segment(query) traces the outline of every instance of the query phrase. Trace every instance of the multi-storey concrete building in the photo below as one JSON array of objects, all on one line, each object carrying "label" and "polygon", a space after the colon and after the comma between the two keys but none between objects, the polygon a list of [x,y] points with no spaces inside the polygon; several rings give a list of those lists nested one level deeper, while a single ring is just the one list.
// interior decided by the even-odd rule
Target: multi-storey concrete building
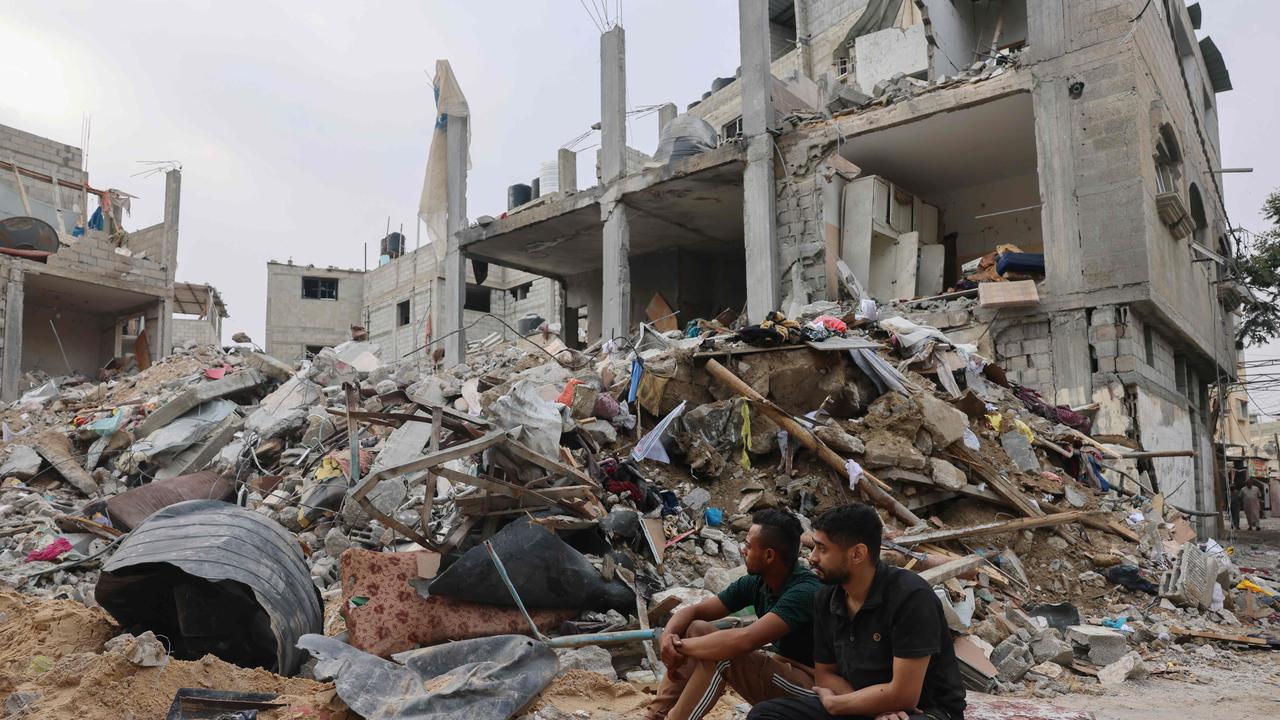
[{"label": "multi-storey concrete building", "polygon": [[[218,332],[206,335],[216,343],[225,309],[215,291],[205,285],[202,298],[185,298],[181,309],[175,304],[174,277],[176,272],[181,171],[173,168],[166,173],[163,222],[126,233],[119,208],[128,194],[94,188],[82,166],[82,149],[0,125],[0,362],[3,399],[11,399],[23,390],[22,375],[35,369],[53,375],[80,373],[92,378],[113,359],[142,355],[156,359],[168,353],[175,343],[174,312],[216,319]],[[87,208],[95,201],[101,213],[100,230]]]},{"label": "multi-storey concrete building", "polygon": [[[434,251],[428,246],[388,259],[377,268],[366,271],[269,262],[265,349],[274,356],[291,362],[351,338],[351,325],[366,328],[370,340],[381,347],[384,360],[430,355],[422,349],[431,339],[433,301],[439,290]],[[520,332],[519,322],[532,318],[546,319],[559,304],[553,282],[510,269],[495,267],[477,284],[473,269],[468,273],[465,306],[469,337],[476,340],[492,333],[511,339],[516,334],[496,318],[500,318]]]},{"label": "multi-storey concrete building", "polygon": [[[707,120],[722,138],[718,148],[633,172],[626,165],[624,29],[612,27],[601,38],[601,184],[550,198],[491,222],[466,227],[464,166],[451,165],[451,234],[444,270],[449,290],[438,330],[446,334],[465,324],[459,297],[468,258],[550,277],[563,288],[560,317],[568,329],[585,313],[589,339],[627,333],[656,292],[685,320],[743,308],[751,322],[773,309],[841,297],[841,261],[870,296],[883,302],[936,294],[961,279],[963,265],[1006,244],[1044,255],[1045,275],[1036,307],[932,315],[931,321],[960,340],[974,340],[1018,382],[1040,389],[1053,401],[1075,405],[1099,403],[1095,432],[1131,438],[1148,450],[1196,450],[1197,456],[1146,460],[1137,468],[1177,505],[1209,512],[1217,508],[1209,409],[1212,384],[1235,373],[1233,294],[1220,265],[1233,245],[1222,199],[1216,94],[1232,87],[1221,55],[1210,38],[1197,39],[1201,7],[1168,0],[740,0],[741,72],[722,80],[686,111]],[[451,147],[466,147],[467,117],[448,117]],[[460,362],[462,343],[452,343],[447,359]]]}]

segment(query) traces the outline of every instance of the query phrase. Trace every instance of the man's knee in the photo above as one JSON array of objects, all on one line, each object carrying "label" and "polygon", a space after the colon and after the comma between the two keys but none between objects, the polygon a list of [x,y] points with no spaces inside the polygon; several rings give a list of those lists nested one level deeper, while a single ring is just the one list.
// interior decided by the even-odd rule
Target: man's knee
[{"label": "man's knee", "polygon": [[831,717],[817,699],[788,697],[769,700],[755,705],[747,715],[747,720],[818,720]]},{"label": "man's knee", "polygon": [[695,620],[689,624],[684,637],[697,637],[707,635],[711,633],[716,632],[717,628],[712,623],[701,620]]}]

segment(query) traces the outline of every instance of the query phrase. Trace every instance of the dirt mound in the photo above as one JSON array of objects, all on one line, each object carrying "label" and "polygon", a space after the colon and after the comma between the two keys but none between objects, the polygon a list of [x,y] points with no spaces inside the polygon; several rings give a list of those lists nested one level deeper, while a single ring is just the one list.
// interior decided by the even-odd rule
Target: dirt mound
[{"label": "dirt mound", "polygon": [[[320,706],[327,701],[326,692],[332,686],[305,679],[281,677],[262,669],[239,668],[209,655],[197,661],[171,661],[163,667],[138,667],[119,653],[83,653],[66,657],[35,679],[17,688],[16,692],[39,693],[30,711],[31,716],[52,720],[116,720],[129,717],[144,718],[163,718],[178,690],[184,687],[279,693],[281,701],[295,705]],[[264,719],[290,717],[287,708],[259,715]]]},{"label": "dirt mound", "polygon": [[62,658],[73,654],[99,651],[106,640],[117,634],[118,629],[107,614],[99,608],[89,608],[71,600],[44,600],[8,593],[0,593],[0,699],[5,696],[16,686],[34,677]]}]

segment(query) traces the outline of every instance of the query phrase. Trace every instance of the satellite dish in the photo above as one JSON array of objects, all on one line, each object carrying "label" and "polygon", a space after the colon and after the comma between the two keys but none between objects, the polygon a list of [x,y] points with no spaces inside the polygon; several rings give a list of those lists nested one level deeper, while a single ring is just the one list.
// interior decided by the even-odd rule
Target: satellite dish
[{"label": "satellite dish", "polygon": [[39,219],[31,217],[10,217],[0,221],[0,248],[56,253],[59,249],[59,241],[57,233],[51,225]]}]

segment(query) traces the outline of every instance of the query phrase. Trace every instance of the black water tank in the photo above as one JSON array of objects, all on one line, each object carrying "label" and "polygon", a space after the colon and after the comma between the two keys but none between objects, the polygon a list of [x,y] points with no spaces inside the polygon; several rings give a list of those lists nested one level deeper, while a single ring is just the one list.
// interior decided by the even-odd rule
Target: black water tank
[{"label": "black water tank", "polygon": [[523,184],[515,184],[508,187],[508,211],[529,202],[532,198],[532,189],[529,185]]},{"label": "black water tank", "polygon": [[382,239],[380,245],[380,255],[384,255],[392,259],[398,258],[404,254],[405,250],[405,236],[399,232],[392,232]]}]

